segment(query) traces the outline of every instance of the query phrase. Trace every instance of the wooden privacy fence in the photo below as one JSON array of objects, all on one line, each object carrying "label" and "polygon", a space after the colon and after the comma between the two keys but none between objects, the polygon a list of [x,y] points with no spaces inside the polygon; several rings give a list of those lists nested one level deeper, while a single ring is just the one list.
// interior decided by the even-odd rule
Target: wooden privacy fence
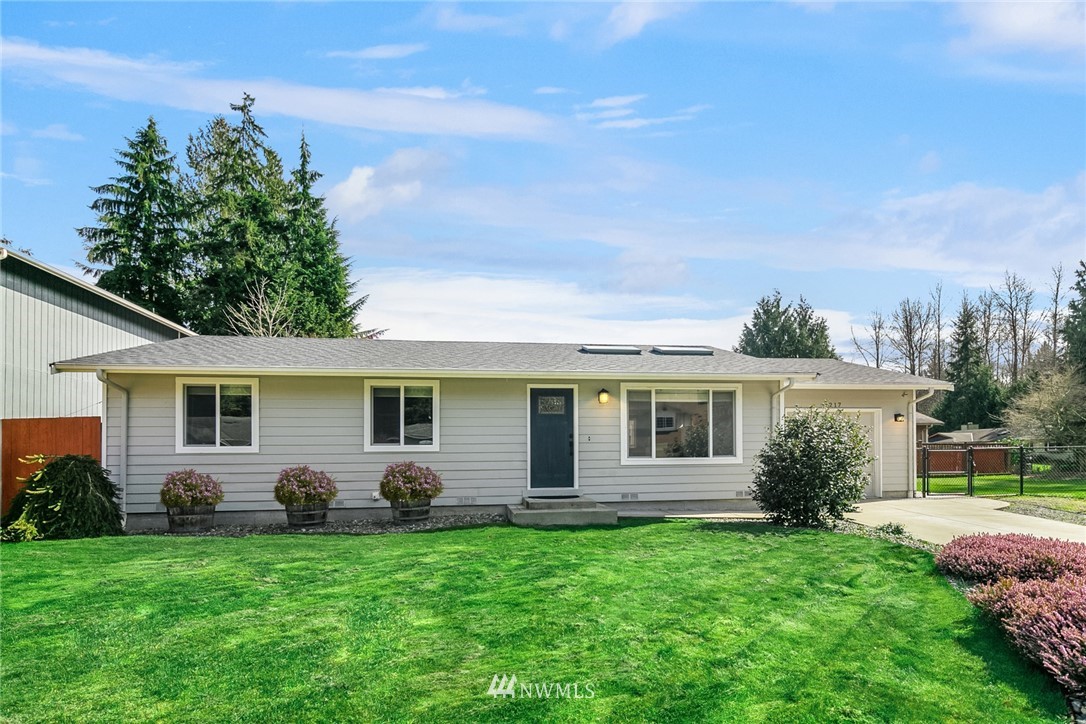
[{"label": "wooden privacy fence", "polygon": [[[967,471],[966,464],[967,448],[972,449],[973,469],[974,474],[995,474],[1016,472],[1016,468],[1011,453],[1011,448],[998,443],[932,443],[925,446],[930,451],[928,464],[930,474],[935,475],[943,474],[964,475]],[[923,470],[923,448],[917,448],[917,470]]]},{"label": "wooden privacy fence", "polygon": [[21,463],[18,459],[37,454],[54,455],[76,454],[88,455],[100,460],[101,450],[101,421],[99,417],[66,417],[62,418],[42,418],[4,419],[0,425],[1,447],[0,456],[0,508],[6,513],[12,497],[23,487],[19,478],[25,478],[35,471],[36,466]]}]

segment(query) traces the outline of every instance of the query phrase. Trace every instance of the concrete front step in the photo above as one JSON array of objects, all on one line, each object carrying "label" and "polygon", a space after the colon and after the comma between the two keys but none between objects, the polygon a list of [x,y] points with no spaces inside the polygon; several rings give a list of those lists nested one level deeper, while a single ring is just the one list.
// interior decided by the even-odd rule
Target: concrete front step
[{"label": "concrete front step", "polygon": [[533,496],[524,498],[523,506],[531,510],[568,509],[593,509],[597,504],[594,500],[581,496]]},{"label": "concrete front step", "polygon": [[608,525],[616,525],[618,521],[617,510],[592,502],[592,507],[530,508],[524,505],[507,505],[507,519],[514,525],[525,527],[569,526]]}]

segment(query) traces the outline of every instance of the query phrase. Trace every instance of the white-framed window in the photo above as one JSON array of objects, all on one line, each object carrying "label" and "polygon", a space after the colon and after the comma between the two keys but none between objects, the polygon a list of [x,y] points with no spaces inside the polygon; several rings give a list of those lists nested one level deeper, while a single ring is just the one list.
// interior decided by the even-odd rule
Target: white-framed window
[{"label": "white-framed window", "polygon": [[255,378],[176,378],[176,452],[259,452],[259,380]]},{"label": "white-framed window", "polygon": [[742,462],[742,390],[740,385],[677,384],[673,383],[651,384],[628,383],[621,386],[621,412],[622,464],[729,464]]},{"label": "white-framed window", "polygon": [[364,387],[366,417],[364,449],[368,451],[407,450],[415,452],[435,451],[439,449],[439,382],[434,380],[366,380]]}]

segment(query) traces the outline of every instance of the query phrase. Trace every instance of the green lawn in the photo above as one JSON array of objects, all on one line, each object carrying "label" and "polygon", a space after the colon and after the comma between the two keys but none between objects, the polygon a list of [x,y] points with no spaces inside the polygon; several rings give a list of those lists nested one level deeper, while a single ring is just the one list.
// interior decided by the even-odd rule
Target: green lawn
[{"label": "green lawn", "polygon": [[[1066,707],[1057,686],[1013,654],[996,630],[935,571],[930,554],[880,541],[817,531],[786,531],[757,524],[641,521],[607,529],[527,530],[501,526],[416,534],[373,536],[272,536],[237,539],[140,537],[2,546],[2,715],[12,720],[315,721],[331,720],[510,721],[1061,721]],[[521,683],[577,683],[594,698],[496,699],[485,694],[494,674],[515,674]]]},{"label": "green lawn", "polygon": [[[1062,480],[1026,477],[1024,484],[1025,495],[1044,496],[1062,496],[1078,498],[1086,498],[1086,478]],[[1000,496],[1017,495],[1019,491],[1019,477],[1016,473],[1003,475],[979,475],[974,477],[974,494],[980,496]],[[965,475],[957,476],[934,476],[929,477],[929,489],[931,493],[941,494],[952,493],[965,494],[967,489],[967,479]],[[922,491],[923,478],[917,477],[917,490]]]}]

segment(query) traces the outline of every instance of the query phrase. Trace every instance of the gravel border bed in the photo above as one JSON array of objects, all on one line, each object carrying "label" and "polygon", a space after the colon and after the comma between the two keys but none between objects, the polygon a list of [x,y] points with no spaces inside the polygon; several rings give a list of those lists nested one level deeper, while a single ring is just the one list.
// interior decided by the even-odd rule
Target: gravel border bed
[{"label": "gravel border bed", "polygon": [[1064,511],[1046,507],[1011,501],[1009,506],[1001,510],[1008,512],[1086,526],[1086,514],[1069,511]]},{"label": "gravel border bed", "polygon": [[506,516],[498,514],[436,515],[423,522],[400,524],[387,519],[364,519],[344,521],[328,521],[323,527],[311,528],[292,528],[284,523],[261,525],[217,525],[205,532],[177,534],[168,532],[164,529],[151,529],[132,531],[127,535],[155,535],[181,538],[202,537],[227,537],[236,538],[261,535],[368,535],[418,532],[504,523]]},{"label": "gravel border bed", "polygon": [[873,539],[882,540],[895,543],[934,554],[938,552],[943,546],[918,539],[906,533],[894,533],[886,526],[871,527],[860,524],[850,520],[842,520],[834,523],[831,530],[841,533],[857,535]]}]

